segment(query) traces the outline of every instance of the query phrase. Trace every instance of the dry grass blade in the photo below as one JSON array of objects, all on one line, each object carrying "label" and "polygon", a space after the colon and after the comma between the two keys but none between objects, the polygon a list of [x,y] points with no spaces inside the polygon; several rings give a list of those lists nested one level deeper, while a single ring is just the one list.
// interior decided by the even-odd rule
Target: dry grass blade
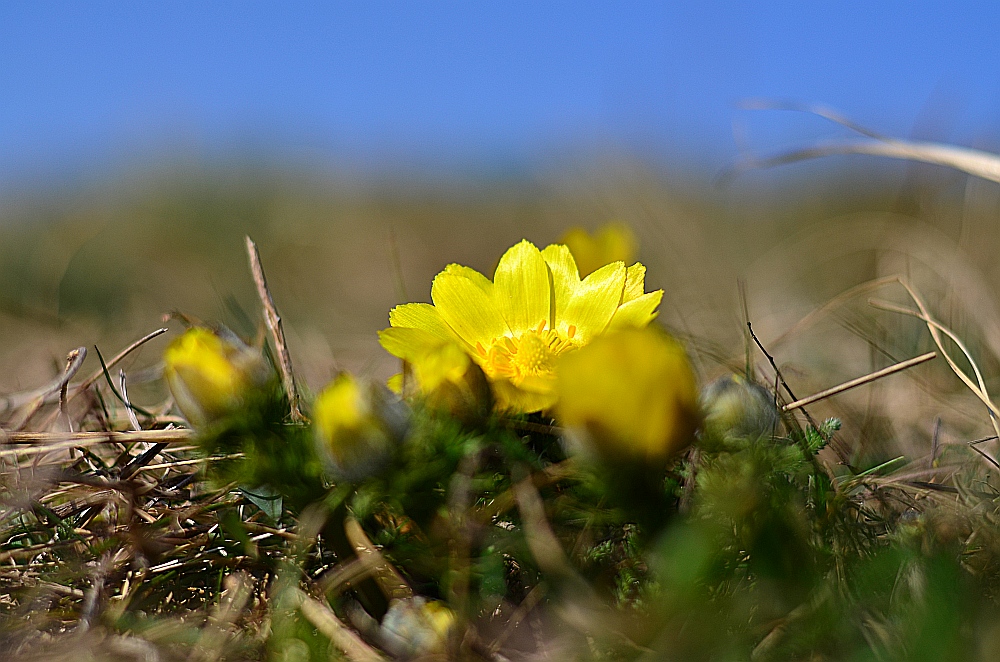
[{"label": "dry grass blade", "polygon": [[750,169],[768,168],[831,155],[868,155],[915,161],[954,168],[990,181],[1000,182],[1000,156],[984,151],[937,143],[908,141],[881,135],[854,122],[833,110],[821,106],[776,102],[764,100],[750,100],[740,105],[746,110],[790,110],[812,114],[834,122],[873,140],[871,141],[851,141],[819,144],[761,159],[750,157],[743,159],[724,174],[721,179],[727,180],[740,173]]},{"label": "dry grass blade", "polygon": [[146,430],[134,432],[87,432],[65,433],[21,432],[7,432],[0,430],[0,445],[21,445],[25,447],[0,450],[0,458],[24,457],[73,448],[84,448],[100,444],[115,443],[138,443],[136,442],[171,444],[190,442],[194,437],[194,431],[187,429],[169,429],[167,430]]},{"label": "dry grass blade", "polygon": [[795,102],[764,99],[747,99],[738,104],[739,108],[745,110],[781,110],[805,113],[814,115],[841,125],[862,135],[878,140],[889,140],[889,138],[853,121],[831,108],[818,104],[803,104]]},{"label": "dry grass blade", "polygon": [[289,402],[291,420],[298,423],[304,422],[305,418],[301,412],[298,394],[293,374],[291,361],[284,335],[281,320],[268,287],[257,247],[250,237],[246,235],[245,240],[251,269],[256,288],[264,310],[265,320],[275,345],[283,387]]},{"label": "dry grass blade", "polygon": [[[150,333],[135,341],[109,360],[107,361],[106,366],[108,370],[114,367],[127,356],[147,342],[167,332],[168,328],[162,327]],[[104,368],[98,370],[84,381],[75,386],[72,394],[68,396],[70,400],[79,395],[92,385],[104,375]]]},{"label": "dry grass blade", "polygon": [[529,477],[516,483],[513,487],[515,497],[523,520],[527,544],[540,569],[557,577],[578,578],[550,525],[546,516],[543,501],[533,480]]},{"label": "dry grass blade", "polygon": [[343,624],[336,615],[328,606],[297,589],[294,589],[296,598],[300,601],[299,608],[303,616],[324,635],[353,662],[378,662],[385,659],[366,643],[353,631]]},{"label": "dry grass blade", "polygon": [[[913,288],[900,276],[895,280],[904,288],[919,310],[915,311],[888,303],[876,301],[868,301],[874,307],[915,317],[924,321],[939,352],[945,359],[952,370],[988,409],[990,421],[996,435],[1000,438],[1000,411],[990,398],[984,379],[977,363],[964,343],[955,333],[932,318],[926,305]],[[976,378],[975,382],[961,369],[944,347],[941,334],[946,335],[961,351],[970,365]]]},{"label": "dry grass blade", "polygon": [[[481,524],[491,524],[498,517],[512,508],[517,504],[517,499],[515,489],[511,488],[499,494],[488,504],[479,507],[476,514]],[[551,465],[540,472],[533,473],[531,479],[535,487],[539,489],[553,485],[574,475],[577,470],[575,460],[567,459],[557,464]]]},{"label": "dry grass blade", "polygon": [[931,360],[937,356],[937,352],[930,352],[898,363],[883,369],[841,384],[783,406],[782,411],[790,411],[816,402],[879,379]]},{"label": "dry grass blade", "polygon": [[875,290],[883,286],[897,281],[897,276],[889,276],[862,283],[840,293],[806,315],[790,328],[768,344],[772,351],[790,338],[810,327],[826,313],[846,303],[859,294]]},{"label": "dry grass blade", "polygon": [[12,396],[6,399],[6,405],[2,413],[8,409],[15,409],[24,404],[29,404],[17,419],[9,424],[10,428],[16,430],[23,428],[45,402],[48,397],[58,392],[61,396],[60,400],[63,409],[66,401],[65,390],[68,383],[78,371],[82,365],[87,355],[86,347],[80,347],[73,350],[67,355],[66,366],[62,374],[43,387],[19,398]]},{"label": "dry grass blade", "polygon": [[126,412],[128,419],[133,431],[138,431],[142,429],[139,423],[132,404],[129,398],[127,387],[127,378],[124,370],[119,370],[119,389],[126,408]]},{"label": "dry grass blade", "polygon": [[490,653],[495,654],[500,650],[505,642],[520,624],[542,600],[546,594],[545,586],[540,584],[531,589],[527,596],[520,602],[511,615],[503,629],[489,646],[488,649]]},{"label": "dry grass blade", "polygon": [[[923,311],[915,311],[886,302],[875,300],[868,301],[873,307],[918,318],[926,323],[936,344],[952,370],[983,403],[988,409],[993,417],[1000,416],[1000,410],[991,400],[986,389],[984,378],[966,346],[956,334],[931,318]],[[944,349],[940,337],[942,333],[957,345],[971,365],[977,381],[973,382]],[[997,430],[998,436],[1000,436],[1000,430]]]},{"label": "dry grass blade", "polygon": [[368,554],[339,564],[320,576],[314,581],[319,592],[324,595],[328,594],[332,591],[336,594],[348,588],[353,583],[369,577],[375,570],[380,560]]},{"label": "dry grass blade", "polygon": [[880,142],[868,141],[851,141],[831,143],[824,143],[763,158],[745,158],[733,166],[721,179],[725,181],[742,172],[753,169],[765,169],[797,162],[837,155],[867,155],[914,161],[951,167],[990,181],[1000,182],[1000,156],[977,150],[935,143],[911,142],[894,139],[886,139]]},{"label": "dry grass blade", "polygon": [[376,581],[385,595],[390,598],[409,598],[413,596],[413,591],[402,576],[382,555],[366,534],[358,521],[353,518],[347,518],[344,523],[345,532],[359,559],[366,559]]}]

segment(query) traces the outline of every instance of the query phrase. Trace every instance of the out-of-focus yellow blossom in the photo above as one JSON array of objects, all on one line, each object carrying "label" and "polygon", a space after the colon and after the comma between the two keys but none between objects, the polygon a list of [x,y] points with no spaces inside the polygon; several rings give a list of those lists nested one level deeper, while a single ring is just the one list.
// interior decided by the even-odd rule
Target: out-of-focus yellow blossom
[{"label": "out-of-focus yellow blossom", "polygon": [[702,407],[705,417],[705,428],[708,432],[725,437],[746,438],[756,438],[775,434],[780,424],[780,417],[773,395],[758,383],[739,375],[728,375],[715,380],[704,388],[701,397]]},{"label": "out-of-focus yellow blossom", "polygon": [[361,383],[348,373],[342,373],[318,395],[313,404],[312,421],[319,450],[332,476],[338,480],[359,480],[376,472],[388,460],[405,433],[407,422],[405,412],[385,389],[374,384]]},{"label": "out-of-focus yellow blossom", "polygon": [[596,454],[600,459],[617,462],[647,461],[658,463],[691,444],[698,421],[698,392],[694,375],[687,356],[682,346],[663,332],[651,328],[624,330],[606,335],[561,361],[558,382],[560,400],[555,411],[558,420],[582,442],[585,450]]},{"label": "out-of-focus yellow blossom", "polygon": [[622,223],[610,223],[601,227],[592,235],[579,226],[568,230],[561,240],[570,250],[579,268],[581,275],[586,276],[606,264],[617,261],[628,263],[634,259],[636,252],[636,240],[630,228]]},{"label": "out-of-focus yellow blossom", "polygon": [[168,386],[179,408],[193,425],[201,426],[238,410],[253,390],[262,386],[271,374],[260,350],[248,346],[230,332],[224,331],[217,332],[204,327],[192,327],[171,342],[164,353],[164,375]]},{"label": "out-of-focus yellow blossom", "polygon": [[655,316],[663,291],[644,292],[645,267],[638,263],[627,267],[624,262],[614,262],[581,279],[573,256],[567,246],[555,244],[541,250],[524,240],[507,251],[500,260],[492,281],[470,268],[452,264],[434,278],[431,291],[433,305],[417,303],[399,305],[390,312],[390,328],[379,333],[382,346],[392,354],[407,361],[445,343],[455,342],[479,365],[491,383],[499,408],[526,413],[548,409],[556,402],[556,358],[585,345],[610,329],[646,326]]},{"label": "out-of-focus yellow blossom", "polygon": [[381,624],[380,632],[383,645],[395,656],[407,659],[445,653],[449,635],[457,620],[454,612],[442,602],[435,600],[428,600],[420,595],[409,598],[393,600]]},{"label": "out-of-focus yellow blossom", "polygon": [[491,388],[483,370],[456,341],[443,341],[437,345],[400,348],[411,371],[409,385],[404,385],[403,374],[390,379],[390,386],[395,392],[405,395],[404,386],[414,386],[410,390],[422,393],[427,403],[433,407],[446,410],[460,420],[470,423],[481,420],[492,410],[494,402]]}]

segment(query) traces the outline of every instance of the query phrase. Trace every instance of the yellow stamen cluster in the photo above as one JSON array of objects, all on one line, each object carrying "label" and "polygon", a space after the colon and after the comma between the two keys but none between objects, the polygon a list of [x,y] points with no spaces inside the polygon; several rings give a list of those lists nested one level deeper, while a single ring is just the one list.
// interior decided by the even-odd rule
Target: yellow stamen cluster
[{"label": "yellow stamen cluster", "polygon": [[526,332],[517,337],[506,336],[494,339],[486,349],[481,342],[476,344],[476,352],[486,374],[492,380],[500,378],[516,381],[534,377],[549,377],[554,375],[557,357],[566,351],[574,348],[575,326],[570,325],[565,338],[556,330],[546,329],[547,321],[542,319],[535,329]]}]

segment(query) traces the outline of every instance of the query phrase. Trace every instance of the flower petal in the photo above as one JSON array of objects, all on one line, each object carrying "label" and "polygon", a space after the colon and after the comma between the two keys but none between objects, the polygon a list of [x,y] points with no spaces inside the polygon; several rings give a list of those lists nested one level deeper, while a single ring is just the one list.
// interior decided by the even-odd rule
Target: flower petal
[{"label": "flower petal", "polygon": [[604,458],[615,460],[627,457],[661,462],[692,442],[698,418],[698,391],[694,374],[684,348],[666,334],[652,329],[638,330],[633,329],[608,334],[585,347],[564,357],[559,364],[558,389],[559,401],[556,412],[561,423],[568,428],[586,430],[586,441]]},{"label": "flower petal", "polygon": [[549,409],[554,406],[558,398],[554,390],[544,393],[529,391],[519,388],[506,379],[501,379],[492,382],[494,392],[498,409],[519,413],[543,411]]},{"label": "flower petal", "polygon": [[580,285],[580,278],[577,266],[573,255],[567,246],[560,244],[552,244],[543,249],[541,253],[549,268],[552,280],[553,298],[553,303],[551,312],[550,327],[555,327],[558,320]]},{"label": "flower petal", "polygon": [[496,338],[508,333],[508,327],[492,299],[492,284],[485,277],[471,269],[450,265],[447,269],[437,275],[432,283],[431,297],[441,317],[469,346],[474,348],[478,342],[486,346]]},{"label": "flower petal", "polygon": [[619,329],[629,327],[641,328],[646,326],[658,315],[657,308],[660,304],[663,296],[663,290],[656,290],[629,301],[621,305],[616,312],[609,325],[609,329]]},{"label": "flower petal", "polygon": [[424,303],[411,303],[397,306],[390,311],[389,316],[390,326],[395,327],[422,329],[443,340],[455,340],[456,336],[449,326],[442,319],[438,310],[432,305]]},{"label": "flower petal", "polygon": [[548,323],[550,319],[552,292],[548,267],[539,250],[528,241],[523,240],[503,254],[495,271],[493,295],[495,303],[506,321],[510,330],[515,336],[538,327],[540,322]]},{"label": "flower petal", "polygon": [[646,271],[646,267],[640,263],[635,263],[627,268],[623,297],[623,303],[631,301],[643,295],[644,289],[644,279]]},{"label": "flower petal", "polygon": [[391,354],[408,362],[414,362],[420,357],[448,342],[454,342],[449,339],[443,340],[425,329],[401,327],[391,327],[378,332],[379,341],[383,348]]},{"label": "flower petal", "polygon": [[569,335],[569,326],[575,326],[574,339],[579,343],[587,343],[594,337],[604,332],[621,303],[627,270],[623,262],[616,262],[600,268],[582,281],[563,312],[556,320],[558,332]]},{"label": "flower petal", "polygon": [[488,278],[476,270],[466,266],[450,263],[442,273],[455,274],[461,276],[470,280],[485,293],[489,296],[492,296],[493,289],[494,285]]}]

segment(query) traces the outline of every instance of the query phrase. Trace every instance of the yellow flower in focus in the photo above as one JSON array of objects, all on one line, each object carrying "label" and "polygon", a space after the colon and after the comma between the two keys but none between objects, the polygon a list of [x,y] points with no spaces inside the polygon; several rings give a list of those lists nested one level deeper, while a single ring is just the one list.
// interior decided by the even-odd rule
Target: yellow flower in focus
[{"label": "yellow flower in focus", "polygon": [[260,351],[245,344],[230,332],[216,332],[204,327],[192,327],[171,342],[164,352],[164,375],[168,386],[179,408],[193,425],[201,426],[238,410],[253,389],[261,387],[268,379],[270,372]]},{"label": "yellow flower in focus", "polygon": [[698,420],[698,392],[694,375],[683,347],[664,333],[653,329],[634,329],[608,334],[561,361],[558,381],[559,401],[555,411],[558,420],[602,459],[619,462],[640,461],[662,461],[692,443]]},{"label": "yellow flower in focus", "polygon": [[318,395],[313,404],[312,421],[317,444],[331,474],[337,479],[358,480],[373,474],[387,461],[405,433],[407,422],[405,412],[401,410],[401,403],[392,401],[389,393],[374,384],[361,383],[348,373],[342,373]]},{"label": "yellow flower in focus", "polygon": [[560,242],[567,245],[576,261],[581,274],[586,276],[606,264],[616,261],[631,262],[636,255],[636,240],[630,228],[622,223],[610,223],[603,226],[592,235],[582,228],[576,227],[568,230]]},{"label": "yellow flower in focus", "polygon": [[483,370],[493,387],[499,408],[526,413],[548,409],[556,403],[556,366],[559,356],[585,345],[610,329],[645,326],[654,318],[663,294],[662,290],[644,293],[645,266],[637,263],[627,267],[624,262],[614,262],[581,279],[574,257],[566,246],[555,244],[541,250],[524,240],[507,251],[500,260],[492,281],[470,268],[452,264],[434,278],[431,291],[433,305],[417,303],[399,305],[390,312],[390,328],[380,332],[380,343],[390,353],[410,363],[444,344],[455,343]]}]

